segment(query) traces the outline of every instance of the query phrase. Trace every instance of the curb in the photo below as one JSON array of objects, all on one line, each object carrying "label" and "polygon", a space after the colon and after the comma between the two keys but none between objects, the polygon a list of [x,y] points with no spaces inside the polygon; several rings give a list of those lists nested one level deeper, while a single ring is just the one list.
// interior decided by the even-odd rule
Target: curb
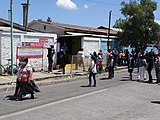
[{"label": "curb", "polygon": [[[33,80],[35,80],[37,85],[39,86],[48,85],[62,83],[68,82],[75,81],[79,78],[88,78],[88,73],[84,73],[86,74],[74,74],[72,75],[76,77],[70,77],[70,75],[54,76],[47,77],[43,78],[37,78]],[[1,83],[0,86],[3,88],[0,88],[0,92],[3,91],[4,91],[9,88],[12,89],[16,87],[14,86],[16,85],[12,86],[13,83],[15,84],[17,82],[10,82],[12,83]],[[120,68],[115,70],[115,73],[119,73],[125,71],[126,71],[127,67],[123,68]],[[104,73],[96,75],[99,77],[100,76],[105,76],[106,74],[107,73]],[[48,79],[52,79],[53,80],[48,80]],[[56,79],[57,77],[58,79],[58,80]],[[48,81],[45,81],[46,80]]]}]

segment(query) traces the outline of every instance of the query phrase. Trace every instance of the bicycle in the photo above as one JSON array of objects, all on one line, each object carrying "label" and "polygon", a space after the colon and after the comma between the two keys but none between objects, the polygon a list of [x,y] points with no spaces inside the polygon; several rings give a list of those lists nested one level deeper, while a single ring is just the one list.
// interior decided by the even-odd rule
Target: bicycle
[{"label": "bicycle", "polygon": [[[4,65],[0,64],[0,75],[7,74],[5,73],[12,75],[11,70],[11,62],[10,64],[11,59],[7,59],[8,63]],[[13,65],[13,73],[14,75],[17,74],[18,70],[18,66],[14,64]]]}]

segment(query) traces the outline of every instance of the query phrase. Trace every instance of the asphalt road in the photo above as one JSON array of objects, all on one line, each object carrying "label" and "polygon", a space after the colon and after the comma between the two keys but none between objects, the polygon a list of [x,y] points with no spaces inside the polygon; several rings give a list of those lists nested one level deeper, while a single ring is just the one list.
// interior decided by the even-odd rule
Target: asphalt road
[{"label": "asphalt road", "polygon": [[[50,85],[40,86],[41,92],[36,94],[36,99],[26,99],[22,101],[15,101],[8,98],[4,100],[3,99],[6,94],[5,92],[0,92],[0,120],[44,120],[160,120],[160,96],[159,92],[160,90],[160,86],[156,84],[151,84],[140,82],[137,83],[135,73],[132,81],[129,80],[127,72],[122,72],[116,74],[114,79],[107,79],[107,76],[102,76],[97,79],[97,87],[85,87],[88,83],[88,79],[84,78],[79,78],[75,81],[56,84]],[[14,91],[10,90],[7,95],[12,95]]]}]

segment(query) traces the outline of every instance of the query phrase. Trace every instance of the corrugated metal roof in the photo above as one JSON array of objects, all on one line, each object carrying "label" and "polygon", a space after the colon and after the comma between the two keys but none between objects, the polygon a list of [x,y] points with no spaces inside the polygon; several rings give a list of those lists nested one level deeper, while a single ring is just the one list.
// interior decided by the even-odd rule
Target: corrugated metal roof
[{"label": "corrugated metal roof", "polygon": [[[10,27],[6,27],[0,26],[0,31],[10,32],[11,28]],[[16,32],[24,32],[24,31],[13,28],[13,31]]]},{"label": "corrugated metal roof", "polygon": [[[10,27],[10,21],[0,18],[0,26],[9,27]],[[26,31],[25,28],[25,27],[19,24],[15,23],[13,23],[13,28],[20,29],[18,30]],[[31,32],[36,31],[29,28],[27,28],[28,33],[29,32]]]},{"label": "corrugated metal roof", "polygon": [[[74,25],[66,24],[55,22],[48,22],[40,20],[35,20],[31,22],[30,21],[29,26],[30,26],[35,23],[45,24],[48,25],[46,24],[50,25],[54,25],[52,26],[57,27],[64,29],[67,33],[68,31],[77,32],[92,33],[102,35],[107,35],[108,33],[108,29],[100,29],[89,27],[80,26]],[[113,30],[110,30],[110,34],[113,35],[117,35],[118,31],[114,30],[116,31]]]}]

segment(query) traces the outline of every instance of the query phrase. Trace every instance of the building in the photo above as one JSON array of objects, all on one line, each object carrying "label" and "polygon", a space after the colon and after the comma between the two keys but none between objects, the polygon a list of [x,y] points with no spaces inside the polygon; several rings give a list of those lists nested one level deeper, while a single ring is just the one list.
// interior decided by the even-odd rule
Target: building
[{"label": "building", "polygon": [[[21,57],[29,57],[30,64],[36,69],[34,70],[39,70],[44,69],[42,70],[47,70],[48,63],[47,60],[48,62],[46,55],[47,57],[47,47],[51,45],[49,44],[55,44],[57,39],[57,35],[52,33],[53,34],[45,33],[41,33],[31,29],[27,29],[27,32],[24,27],[18,24],[14,23],[13,24],[13,63],[17,65],[18,65],[18,58]],[[11,39],[10,26],[10,22],[6,20],[2,19],[0,19],[0,64],[3,65],[7,64],[7,59],[11,59]],[[2,73],[2,69],[0,69],[0,73]]]},{"label": "building", "polygon": [[[97,52],[101,49],[105,50],[102,52],[106,52],[107,50],[107,44],[106,44],[108,40],[108,29],[104,28],[98,28],[100,29],[95,28],[79,26],[73,25],[65,24],[54,22],[48,22],[40,20],[34,20],[28,24],[29,26],[29,28],[34,29],[34,30],[46,33],[50,33],[57,34],[57,51],[58,53],[61,49],[65,49],[67,56],[68,62],[70,62],[71,58],[70,56],[72,55],[76,55],[80,48],[83,48],[85,56],[87,56],[94,51]],[[112,47],[112,39],[110,38],[116,38],[116,36],[118,32],[117,30],[112,30],[111,28],[110,33],[110,35],[109,40],[110,44],[109,45],[111,49]],[[103,43],[104,41],[104,45]]]}]

